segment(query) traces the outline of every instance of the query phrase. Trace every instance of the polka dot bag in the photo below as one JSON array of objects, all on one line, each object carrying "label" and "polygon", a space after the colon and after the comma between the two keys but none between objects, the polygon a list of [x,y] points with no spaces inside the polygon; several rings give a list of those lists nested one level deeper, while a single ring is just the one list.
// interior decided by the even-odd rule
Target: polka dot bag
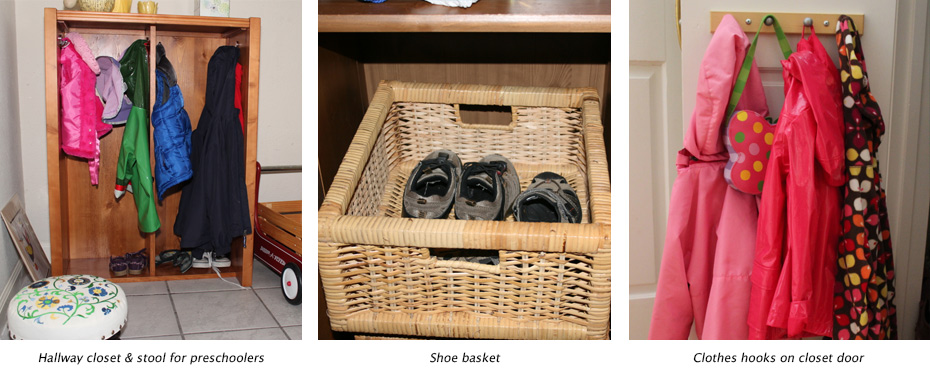
[{"label": "polka dot bag", "polygon": [[[752,63],[759,32],[757,32],[748,50],[733,90],[727,109],[727,122],[724,133],[724,142],[729,154],[729,159],[724,170],[724,178],[733,189],[749,194],[758,195],[762,193],[766,171],[775,132],[775,125],[758,113],[754,111],[743,110],[734,112],[747,81]],[[785,59],[789,57],[792,52],[787,40],[775,16],[767,15],[764,19],[771,18],[777,37]],[[763,21],[759,31],[766,25]]]}]

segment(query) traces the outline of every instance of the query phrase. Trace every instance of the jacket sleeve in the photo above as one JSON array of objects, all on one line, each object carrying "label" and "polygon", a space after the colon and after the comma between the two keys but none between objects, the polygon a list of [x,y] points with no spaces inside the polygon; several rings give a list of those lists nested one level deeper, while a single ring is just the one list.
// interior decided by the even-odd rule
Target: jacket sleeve
[{"label": "jacket sleeve", "polygon": [[762,195],[756,235],[755,254],[751,278],[751,287],[749,308],[747,321],[749,328],[749,339],[766,339],[770,338],[767,322],[782,266],[785,240],[786,212],[786,193],[785,184],[786,172],[785,163],[788,155],[784,154],[785,148],[778,148],[778,139],[772,149],[771,159],[768,164],[765,181],[765,186]]},{"label": "jacket sleeve", "polygon": [[816,121],[816,131],[814,149],[817,161],[826,173],[827,183],[833,186],[842,186],[845,182],[845,158],[844,123],[841,100],[842,89],[839,84],[839,73],[830,59],[823,60],[828,56],[817,38],[811,38],[810,43],[815,46],[810,53],[799,53],[792,56],[798,66],[797,73],[803,82],[803,88],[805,96],[810,104],[813,116]]},{"label": "jacket sleeve", "polygon": [[756,196],[747,194],[728,188],[722,209],[722,218],[717,228],[717,245],[714,255],[713,280],[708,300],[702,338],[703,340],[740,339],[744,340],[748,337],[746,321],[750,297],[751,285],[750,279],[752,271],[755,246],[758,214]]},{"label": "jacket sleeve", "polygon": [[685,174],[680,174],[673,188],[669,212],[665,243],[663,252],[649,334],[649,339],[688,339],[694,317],[694,312],[689,287],[686,262],[690,251],[688,244],[682,242],[684,232],[693,231],[693,226],[689,219],[692,200],[692,190],[685,188],[684,180],[689,177]]},{"label": "jacket sleeve", "polygon": [[128,189],[131,192],[130,180],[132,179],[136,161],[135,152],[134,133],[135,127],[126,126],[124,132],[118,159],[117,164],[117,173],[114,194],[117,199],[123,196]]},{"label": "jacket sleeve", "polygon": [[150,163],[148,119],[145,109],[133,106],[127,126],[127,134],[131,133],[134,144],[134,158],[131,181],[133,197],[137,208],[139,223],[139,229],[144,233],[150,233],[158,230],[160,225],[154,200],[152,171]]}]

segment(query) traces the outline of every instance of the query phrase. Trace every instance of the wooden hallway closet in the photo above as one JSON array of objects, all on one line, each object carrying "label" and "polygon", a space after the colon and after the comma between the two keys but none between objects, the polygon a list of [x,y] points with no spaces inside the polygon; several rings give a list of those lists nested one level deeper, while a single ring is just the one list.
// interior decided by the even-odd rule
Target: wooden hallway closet
[{"label": "wooden hallway closet", "polygon": [[[99,186],[91,186],[86,161],[63,154],[59,146],[58,36],[73,30],[82,35],[96,56],[107,55],[118,59],[125,48],[137,39],[148,39],[150,43],[148,59],[150,84],[149,118],[155,96],[155,46],[161,42],[176,71],[192,126],[195,130],[204,105],[208,63],[217,47],[236,44],[240,49],[239,61],[243,69],[241,90],[244,122],[245,176],[251,221],[254,227],[260,36],[260,18],[233,18],[68,11],[45,8],[44,27],[48,181],[52,275],[89,274],[105,277],[117,282],[153,281],[217,277],[213,270],[192,268],[182,275],[177,267],[166,265],[155,268],[154,256],[163,250],[179,248],[180,240],[173,231],[181,194],[179,186],[170,189],[162,201],[155,198],[161,228],[155,233],[139,232],[136,207],[131,196],[123,196],[118,202],[114,197],[113,189],[124,126],[114,126],[113,131],[100,139],[101,157]],[[236,276],[242,286],[251,286],[253,242],[251,234],[233,241],[230,256],[233,266],[220,273],[224,277]],[[147,248],[149,262],[141,275],[113,277],[109,269],[109,257]],[[150,163],[155,166],[152,126],[149,121]]]}]

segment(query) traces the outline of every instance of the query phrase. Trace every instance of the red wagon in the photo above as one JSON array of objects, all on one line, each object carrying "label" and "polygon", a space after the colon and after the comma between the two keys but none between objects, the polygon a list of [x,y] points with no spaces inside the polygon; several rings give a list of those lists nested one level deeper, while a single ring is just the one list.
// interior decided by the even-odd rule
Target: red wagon
[{"label": "red wagon", "polygon": [[302,231],[301,226],[302,200],[258,203],[257,198],[260,185],[260,178],[262,171],[260,164],[256,163],[257,167],[256,180],[256,205],[254,247],[254,257],[269,267],[281,276],[281,287],[285,298],[292,305],[301,305],[302,289],[301,273],[302,265]]}]

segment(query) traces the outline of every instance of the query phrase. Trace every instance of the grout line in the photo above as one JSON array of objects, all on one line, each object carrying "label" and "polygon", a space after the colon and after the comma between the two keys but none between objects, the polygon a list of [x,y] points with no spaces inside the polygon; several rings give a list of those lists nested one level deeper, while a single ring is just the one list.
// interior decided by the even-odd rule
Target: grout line
[{"label": "grout line", "polygon": [[[281,326],[277,327],[269,326],[271,327],[249,328],[238,329],[222,330],[211,331],[195,332],[191,332],[187,335],[193,335],[206,334],[217,333],[234,332],[251,331],[277,329],[281,330],[284,334],[290,341],[290,338]],[[178,336],[173,334],[157,334],[159,335],[143,336],[138,336],[128,337],[131,339],[145,339],[157,337],[174,336]],[[296,327],[294,326],[287,326],[290,327]]]},{"label": "grout line", "polygon": [[149,340],[156,339],[162,337],[166,337],[177,336],[179,335],[156,335],[154,336],[139,336],[123,338],[121,336],[121,340]]},{"label": "grout line", "polygon": [[[232,332],[253,331],[271,329],[278,329],[283,331],[282,327],[275,327],[271,327],[249,328],[240,329],[220,330],[214,331],[192,332],[187,335],[197,335],[202,334],[219,333]],[[287,337],[286,332],[285,335]]]},{"label": "grout line", "polygon": [[277,318],[274,314],[257,293],[254,289],[251,290],[256,297],[269,314],[270,314],[277,325],[279,329],[283,329],[282,325],[280,323]]},{"label": "grout line", "polygon": [[291,340],[301,340],[303,339],[299,339],[291,338],[290,336],[285,329],[286,328],[292,328],[296,327],[300,328],[301,334],[302,332],[302,325],[297,325],[295,326],[286,326],[281,328],[285,333],[285,335],[287,335],[290,341]]},{"label": "grout line", "polygon": [[209,290],[189,291],[175,292],[170,294],[178,295],[181,294],[185,294],[206,293],[224,292],[233,291],[237,291],[240,289],[227,289],[225,290]]},{"label": "grout line", "polygon": [[[220,289],[212,289],[198,290],[182,291],[168,292],[171,294],[187,294],[194,293],[211,292],[234,291],[248,289],[251,287],[242,287],[239,285],[242,289],[238,288]],[[201,279],[204,280],[219,280],[230,279],[228,278],[218,278],[214,279]],[[235,279],[233,276],[232,278],[234,281]]]},{"label": "grout line", "polygon": [[182,340],[186,340],[185,339],[184,331],[179,318],[175,303],[173,300],[172,294],[170,289],[170,285],[166,281],[166,288],[168,292],[169,299],[171,302],[172,308],[176,321],[179,330],[179,334]]}]

